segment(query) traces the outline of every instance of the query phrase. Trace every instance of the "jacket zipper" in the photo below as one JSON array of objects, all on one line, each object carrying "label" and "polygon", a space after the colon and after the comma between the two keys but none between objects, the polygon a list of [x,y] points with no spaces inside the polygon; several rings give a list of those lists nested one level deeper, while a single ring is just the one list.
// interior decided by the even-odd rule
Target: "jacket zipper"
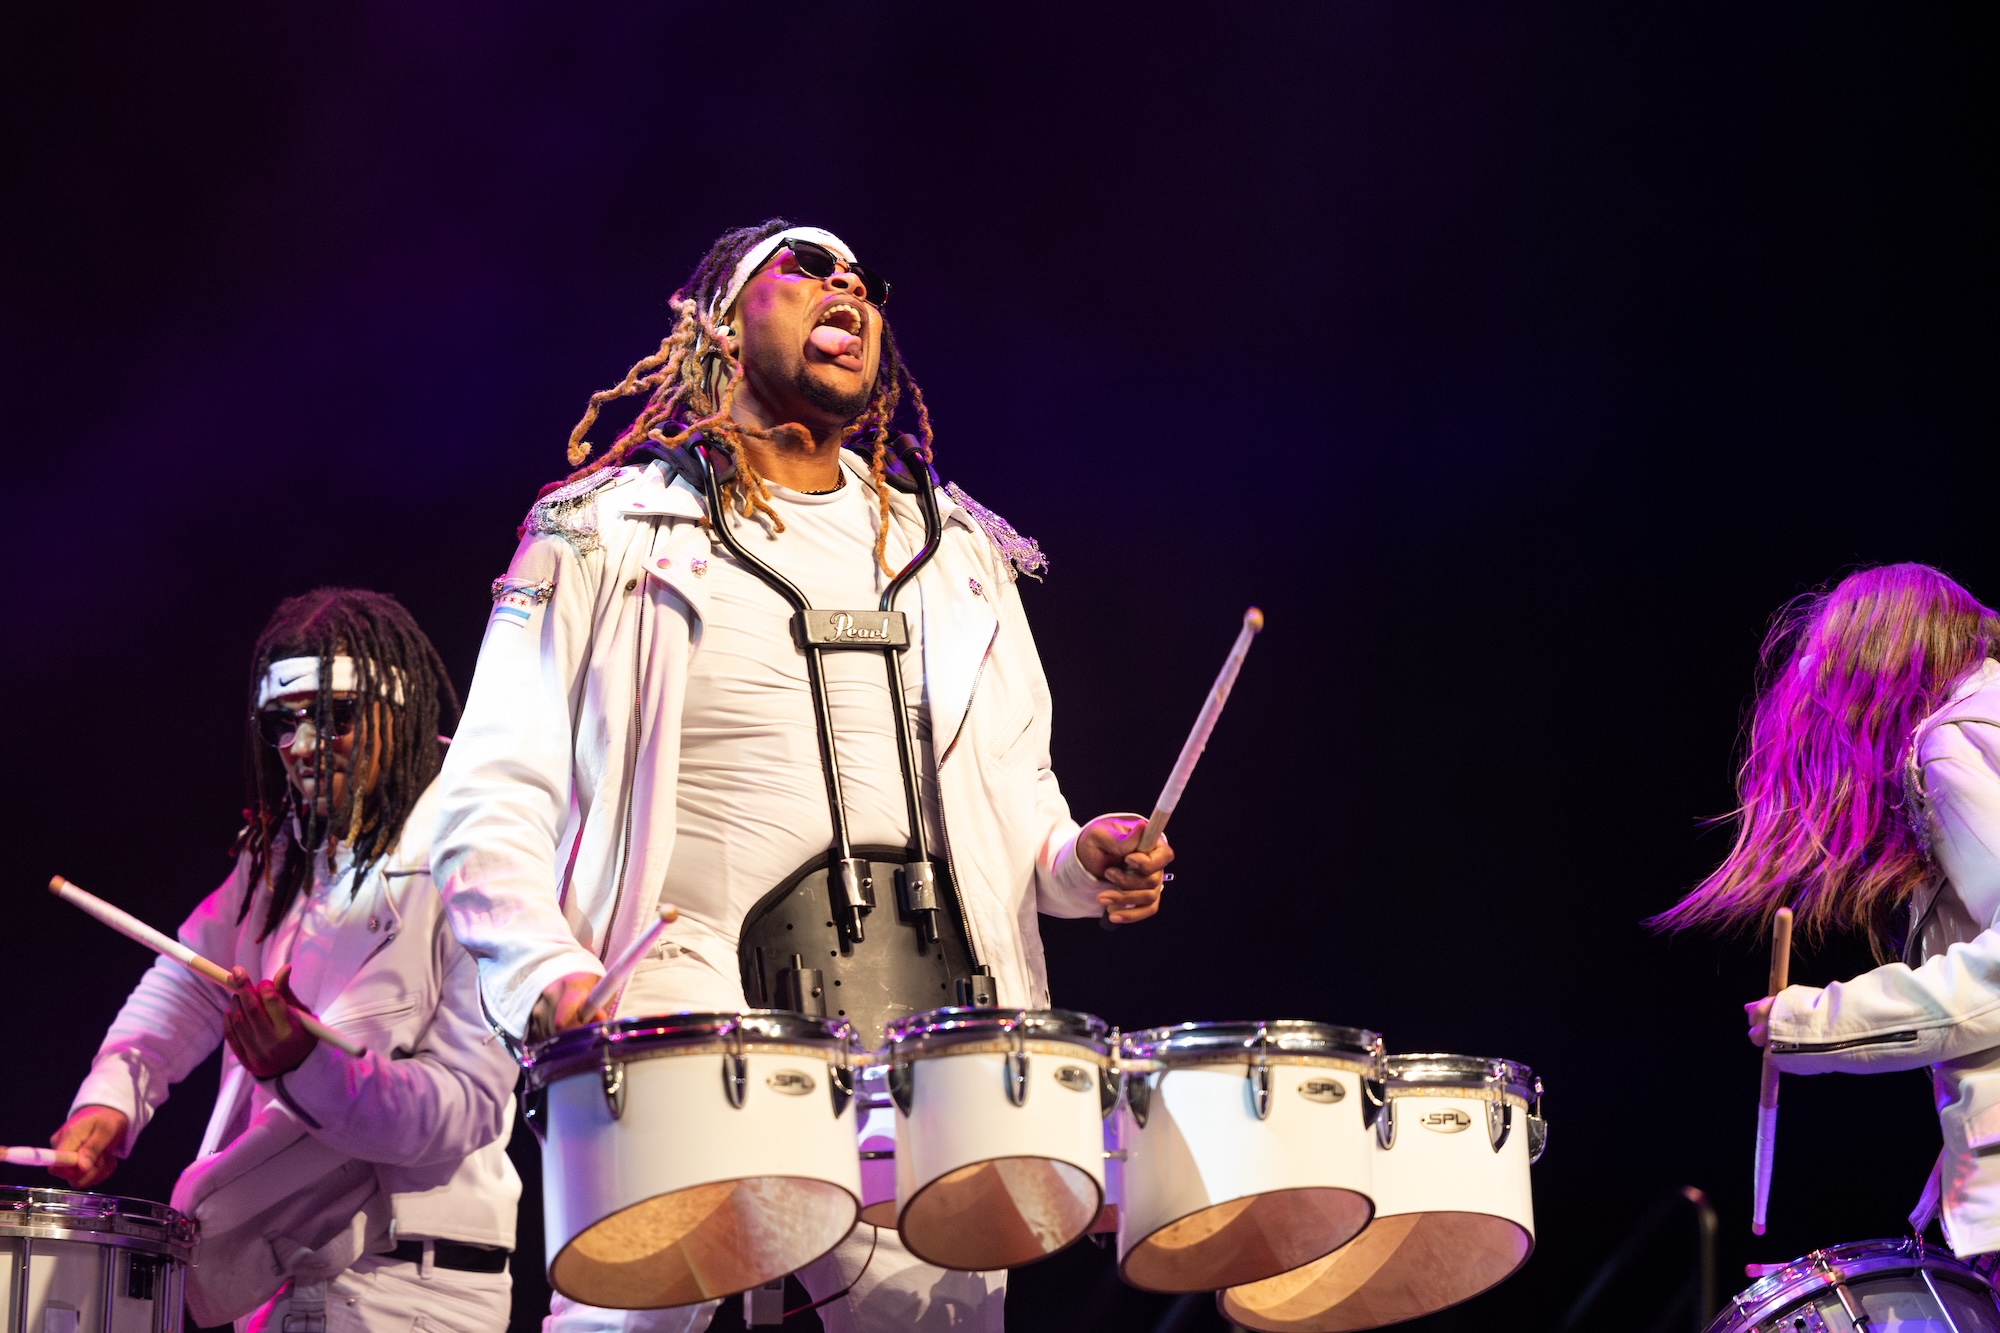
[{"label": "jacket zipper", "polygon": [[[646,595],[640,590],[635,617],[633,707],[621,804],[623,808],[618,869],[612,912],[607,920],[600,959],[608,962],[610,938],[619,916],[628,871],[634,803],[633,791],[636,775],[637,755],[642,728],[643,676],[643,641]],[[649,556],[658,536],[658,526],[654,523],[648,549]]]},{"label": "jacket zipper", "polygon": [[1854,1038],[1841,1041],[1818,1043],[1799,1043],[1771,1042],[1769,1048],[1773,1054],[1796,1054],[1829,1053],[1878,1045],[1915,1042],[1921,1034],[1916,1030],[1905,1030],[1875,1036]]}]

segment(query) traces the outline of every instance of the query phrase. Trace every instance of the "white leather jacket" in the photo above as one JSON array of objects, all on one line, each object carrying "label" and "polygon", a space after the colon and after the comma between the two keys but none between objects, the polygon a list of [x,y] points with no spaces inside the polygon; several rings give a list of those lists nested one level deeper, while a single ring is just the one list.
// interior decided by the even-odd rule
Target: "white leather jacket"
[{"label": "white leather jacket", "polygon": [[[412,810],[397,846],[362,878],[349,921],[335,936],[321,988],[320,1018],[367,1050],[355,1060],[322,1041],[296,1070],[267,1083],[257,1082],[224,1047],[220,1088],[200,1155],[175,1188],[174,1205],[202,1221],[203,1237],[189,1296],[205,1324],[233,1318],[255,1307],[289,1275],[307,1280],[342,1270],[361,1254],[406,1239],[441,1239],[513,1249],[520,1182],[506,1155],[518,1067],[480,1013],[473,962],[449,932],[428,870],[437,791],[434,783]],[[146,972],[114,1021],[72,1106],[112,1106],[130,1119],[122,1157],[176,1084],[222,1043],[225,992],[163,957]],[[225,968],[240,964],[255,977],[270,977],[283,960],[272,956],[280,933],[258,940],[271,899],[261,886],[239,922],[246,857],[179,927],[179,940]]]},{"label": "white leather jacket", "polygon": [[1772,1009],[1772,1050],[1785,1073],[1875,1072],[1930,1066],[1944,1144],[1939,1176],[1944,1232],[1956,1253],[1967,1255],[2000,1250],[2000,706],[2000,663],[1988,659],[1962,682],[1946,705],[1918,726],[1913,749],[1912,791],[1931,831],[1931,851],[1941,879],[1915,902],[1908,963],[1890,964],[1823,989],[1793,985],[1780,994]]},{"label": "white leather jacket", "polygon": [[[714,540],[703,524],[707,502],[689,479],[658,461],[606,471],[537,503],[496,598],[462,721],[444,767],[434,869],[456,934],[478,960],[484,997],[495,1024],[518,1039],[542,990],[565,973],[598,973],[653,917],[674,844],[680,724],[690,655],[698,649]],[[1048,988],[1035,915],[1095,916],[1100,889],[1074,856],[1077,830],[1049,763],[1050,696],[1009,565],[974,515],[945,490],[936,491],[944,531],[939,550],[902,598],[921,597],[924,674],[950,862],[966,904],[974,950],[995,975],[1002,1005],[1045,1006]],[[667,940],[712,964],[741,1004],[735,951],[741,923],[683,919],[668,928]],[[914,496],[891,488],[893,514],[915,549],[923,526]],[[849,480],[873,488],[864,463],[843,452]]]}]

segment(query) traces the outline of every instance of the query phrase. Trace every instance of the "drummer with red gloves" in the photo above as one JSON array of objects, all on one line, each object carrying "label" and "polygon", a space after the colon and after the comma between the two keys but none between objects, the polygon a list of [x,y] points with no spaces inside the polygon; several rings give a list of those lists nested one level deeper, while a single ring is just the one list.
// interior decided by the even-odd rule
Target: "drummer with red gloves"
[{"label": "drummer with red gloves", "polygon": [[[394,598],[361,590],[323,589],[282,603],[254,649],[247,776],[253,804],[233,872],[179,928],[181,942],[231,971],[228,990],[163,957],[145,974],[113,1023],[53,1145],[77,1156],[54,1172],[81,1189],[106,1181],[175,1084],[225,1043],[219,1094],[197,1161],[182,1174],[172,1203],[202,1224],[201,1246],[187,1279],[188,1307],[204,1326],[234,1321],[239,1329],[324,1328],[330,1307],[344,1311],[342,1327],[482,1331],[506,1326],[519,1182],[505,1154],[517,1066],[481,1017],[472,961],[448,931],[428,870],[441,723],[455,720],[456,696],[434,648]],[[356,1059],[306,1031],[303,1010],[366,1051]]]}]

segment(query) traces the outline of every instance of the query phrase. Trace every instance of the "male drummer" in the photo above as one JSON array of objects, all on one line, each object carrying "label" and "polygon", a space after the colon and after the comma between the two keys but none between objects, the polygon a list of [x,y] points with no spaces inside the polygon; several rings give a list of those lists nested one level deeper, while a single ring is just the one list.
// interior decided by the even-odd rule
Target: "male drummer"
[{"label": "male drummer", "polygon": [[[659,348],[593,401],[570,439],[576,465],[602,405],[643,393],[643,407],[604,454],[531,509],[514,562],[500,581],[464,721],[444,770],[435,872],[456,932],[477,959],[489,1014],[516,1039],[607,1018],[581,1008],[596,979],[665,901],[681,914],[614,1005],[624,1015],[768,1005],[881,1016],[963,1001],[1021,1007],[1048,1004],[1035,913],[1136,922],[1156,912],[1170,847],[1140,853],[1141,817],[1072,821],[1049,762],[1050,698],[1014,580],[1044,563],[1033,542],[929,473],[930,418],[883,318],[890,287],[833,233],[775,220],[722,235],[671,302],[676,322]],[[830,1329],[1000,1328],[1005,1274],[948,1273],[916,1262],[890,1233],[859,1228],[833,1255],[799,1273],[817,1301],[847,1293],[820,1313]],[[934,929],[947,976],[902,994],[818,987],[803,957],[785,979],[751,960],[782,952],[778,907],[815,900],[840,943],[818,954],[826,968],[900,949]],[[881,651],[845,651],[799,614],[781,582],[815,611],[876,612],[892,577],[925,546],[925,504],[934,498],[940,542],[895,603],[908,641],[893,699]],[[587,1329],[700,1330],[713,1305],[623,1314],[556,1298],[550,1333]],[[913,849],[890,858],[935,865],[935,893],[914,893],[877,858],[870,906],[855,906],[838,865],[845,845]],[[900,451],[891,428],[900,405],[909,406],[922,441]],[[823,672],[826,745],[816,715],[811,670]],[[909,764],[899,758],[896,709],[910,725]],[[813,667],[802,643],[833,643]],[[823,923],[794,912],[800,932]]]},{"label": "male drummer", "polygon": [[[371,591],[325,588],[282,602],[255,645],[247,713],[250,810],[233,872],[179,928],[181,942],[235,973],[228,990],[163,957],[144,975],[111,1027],[53,1145],[77,1152],[76,1166],[53,1170],[81,1188],[104,1182],[177,1082],[225,1042],[221,1087],[198,1160],[182,1175],[173,1204],[202,1223],[202,1243],[188,1281],[189,1306],[203,1325],[235,1320],[238,1330],[438,1328],[483,1333],[506,1326],[519,1181],[505,1154],[518,1066],[481,1017],[474,964],[449,932],[428,872],[441,728],[457,711],[456,694],[432,645],[397,600]],[[312,1012],[367,1053],[355,1059],[304,1030],[297,1010]]]}]

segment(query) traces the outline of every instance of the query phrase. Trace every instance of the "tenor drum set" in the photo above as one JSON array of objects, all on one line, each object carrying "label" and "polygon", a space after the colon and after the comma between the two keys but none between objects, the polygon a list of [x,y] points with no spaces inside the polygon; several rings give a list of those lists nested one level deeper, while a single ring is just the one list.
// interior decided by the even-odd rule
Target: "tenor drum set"
[{"label": "tenor drum set", "polygon": [[1466,1300],[1511,1275],[1528,1257],[1534,1238],[1529,1168],[1545,1141],[1538,1079],[1516,1062],[1451,1055],[1387,1056],[1376,1032],[1300,1020],[1188,1024],[1120,1034],[1092,1015],[1060,1010],[941,1008],[888,1024],[881,1047],[866,1051],[848,1022],[774,1010],[626,1018],[576,1029],[534,1046],[526,1055],[529,1119],[542,1141],[550,1283],[573,1300],[618,1309],[691,1304],[763,1286],[827,1254],[861,1221],[895,1228],[911,1254],[943,1268],[986,1272],[1036,1262],[1096,1233],[1115,1231],[1119,1274],[1135,1287],[1162,1292],[1216,1291],[1229,1319],[1254,1330],[1349,1330],[1400,1322]]}]

